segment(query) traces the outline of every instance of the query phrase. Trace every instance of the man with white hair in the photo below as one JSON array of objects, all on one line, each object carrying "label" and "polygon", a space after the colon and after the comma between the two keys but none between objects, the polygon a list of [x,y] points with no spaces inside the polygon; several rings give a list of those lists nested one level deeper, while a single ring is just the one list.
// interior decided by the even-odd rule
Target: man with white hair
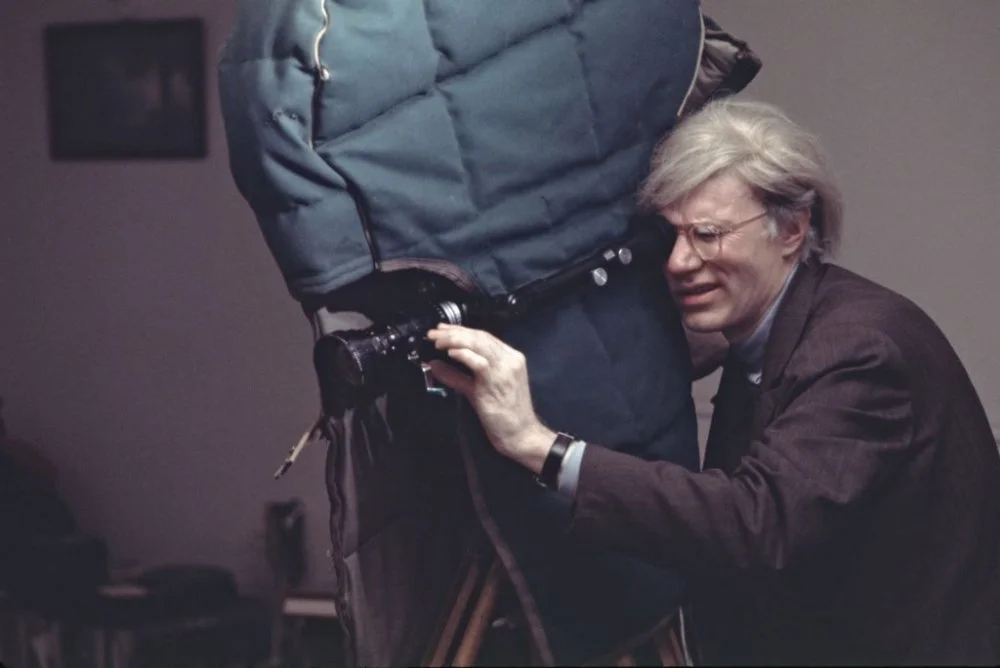
[{"label": "man with white hair", "polygon": [[1000,459],[985,411],[957,355],[934,322],[908,299],[824,260],[835,250],[841,229],[842,199],[816,139],[771,105],[729,99],[712,103],[680,124],[659,148],[641,194],[644,202],[662,215],[665,231],[675,239],[664,273],[691,332],[721,332],[731,345],[718,392],[702,472],[693,472],[669,463],[644,461],[554,430],[535,415],[524,356],[487,332],[442,324],[427,335],[471,374],[437,363],[434,374],[469,400],[497,450],[534,472],[542,483],[574,498],[572,535],[683,571],[694,580],[687,630],[703,662],[737,664],[947,663],[1000,664]]}]

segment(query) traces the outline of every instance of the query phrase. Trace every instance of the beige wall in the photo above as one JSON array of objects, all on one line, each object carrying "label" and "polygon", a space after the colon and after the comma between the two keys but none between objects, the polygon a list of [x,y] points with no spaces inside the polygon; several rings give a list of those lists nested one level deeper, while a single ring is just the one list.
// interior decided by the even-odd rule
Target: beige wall
[{"label": "beige wall", "polygon": [[[993,0],[704,0],[704,11],[736,35],[748,40],[765,64],[745,95],[778,104],[824,140],[841,178],[847,204],[844,245],[838,262],[912,298],[938,322],[966,365],[996,430],[1000,419],[1000,122],[1000,2]],[[699,383],[695,392],[703,411],[714,388],[711,381]]]}]

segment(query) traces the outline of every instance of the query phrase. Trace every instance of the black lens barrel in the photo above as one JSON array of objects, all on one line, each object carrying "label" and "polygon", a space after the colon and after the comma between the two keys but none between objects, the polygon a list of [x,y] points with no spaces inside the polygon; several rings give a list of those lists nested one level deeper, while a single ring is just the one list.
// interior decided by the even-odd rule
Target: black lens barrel
[{"label": "black lens barrel", "polygon": [[427,305],[416,313],[390,323],[376,324],[366,329],[336,331],[324,336],[317,344],[317,366],[323,366],[322,371],[333,392],[344,397],[376,396],[383,391],[386,375],[395,363],[415,358],[424,359],[435,356],[436,350],[426,342],[425,333],[439,323],[464,324],[468,310],[466,306],[453,301],[443,301]]}]

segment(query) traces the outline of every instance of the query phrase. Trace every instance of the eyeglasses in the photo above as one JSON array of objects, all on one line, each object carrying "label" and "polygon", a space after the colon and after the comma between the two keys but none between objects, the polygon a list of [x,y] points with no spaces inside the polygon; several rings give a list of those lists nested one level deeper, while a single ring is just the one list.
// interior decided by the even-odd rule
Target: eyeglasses
[{"label": "eyeglasses", "polygon": [[690,246],[703,261],[709,261],[717,257],[722,251],[722,241],[724,237],[768,215],[767,210],[752,217],[725,227],[714,224],[698,224],[679,226],[673,226],[678,233],[685,236]]}]

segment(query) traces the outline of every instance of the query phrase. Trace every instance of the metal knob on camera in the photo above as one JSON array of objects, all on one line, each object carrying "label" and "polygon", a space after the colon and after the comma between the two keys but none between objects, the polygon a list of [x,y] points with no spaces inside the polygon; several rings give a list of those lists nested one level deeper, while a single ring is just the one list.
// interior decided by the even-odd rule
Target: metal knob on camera
[{"label": "metal knob on camera", "polygon": [[[632,251],[627,247],[622,247],[616,251],[610,249],[604,252],[603,257],[606,263],[610,263],[616,259],[621,265],[626,266],[632,263],[633,257]],[[591,281],[600,288],[608,284],[609,276],[608,270],[604,267],[598,267],[590,271]]]},{"label": "metal knob on camera", "polygon": [[[414,348],[408,357],[412,361],[419,364],[423,378],[426,392],[435,396],[448,397],[448,389],[437,384],[436,380],[433,376],[429,363],[419,359],[419,355]],[[452,301],[445,301],[437,304],[438,310],[442,318],[442,322],[455,325],[463,324],[463,311],[461,306]]]}]

